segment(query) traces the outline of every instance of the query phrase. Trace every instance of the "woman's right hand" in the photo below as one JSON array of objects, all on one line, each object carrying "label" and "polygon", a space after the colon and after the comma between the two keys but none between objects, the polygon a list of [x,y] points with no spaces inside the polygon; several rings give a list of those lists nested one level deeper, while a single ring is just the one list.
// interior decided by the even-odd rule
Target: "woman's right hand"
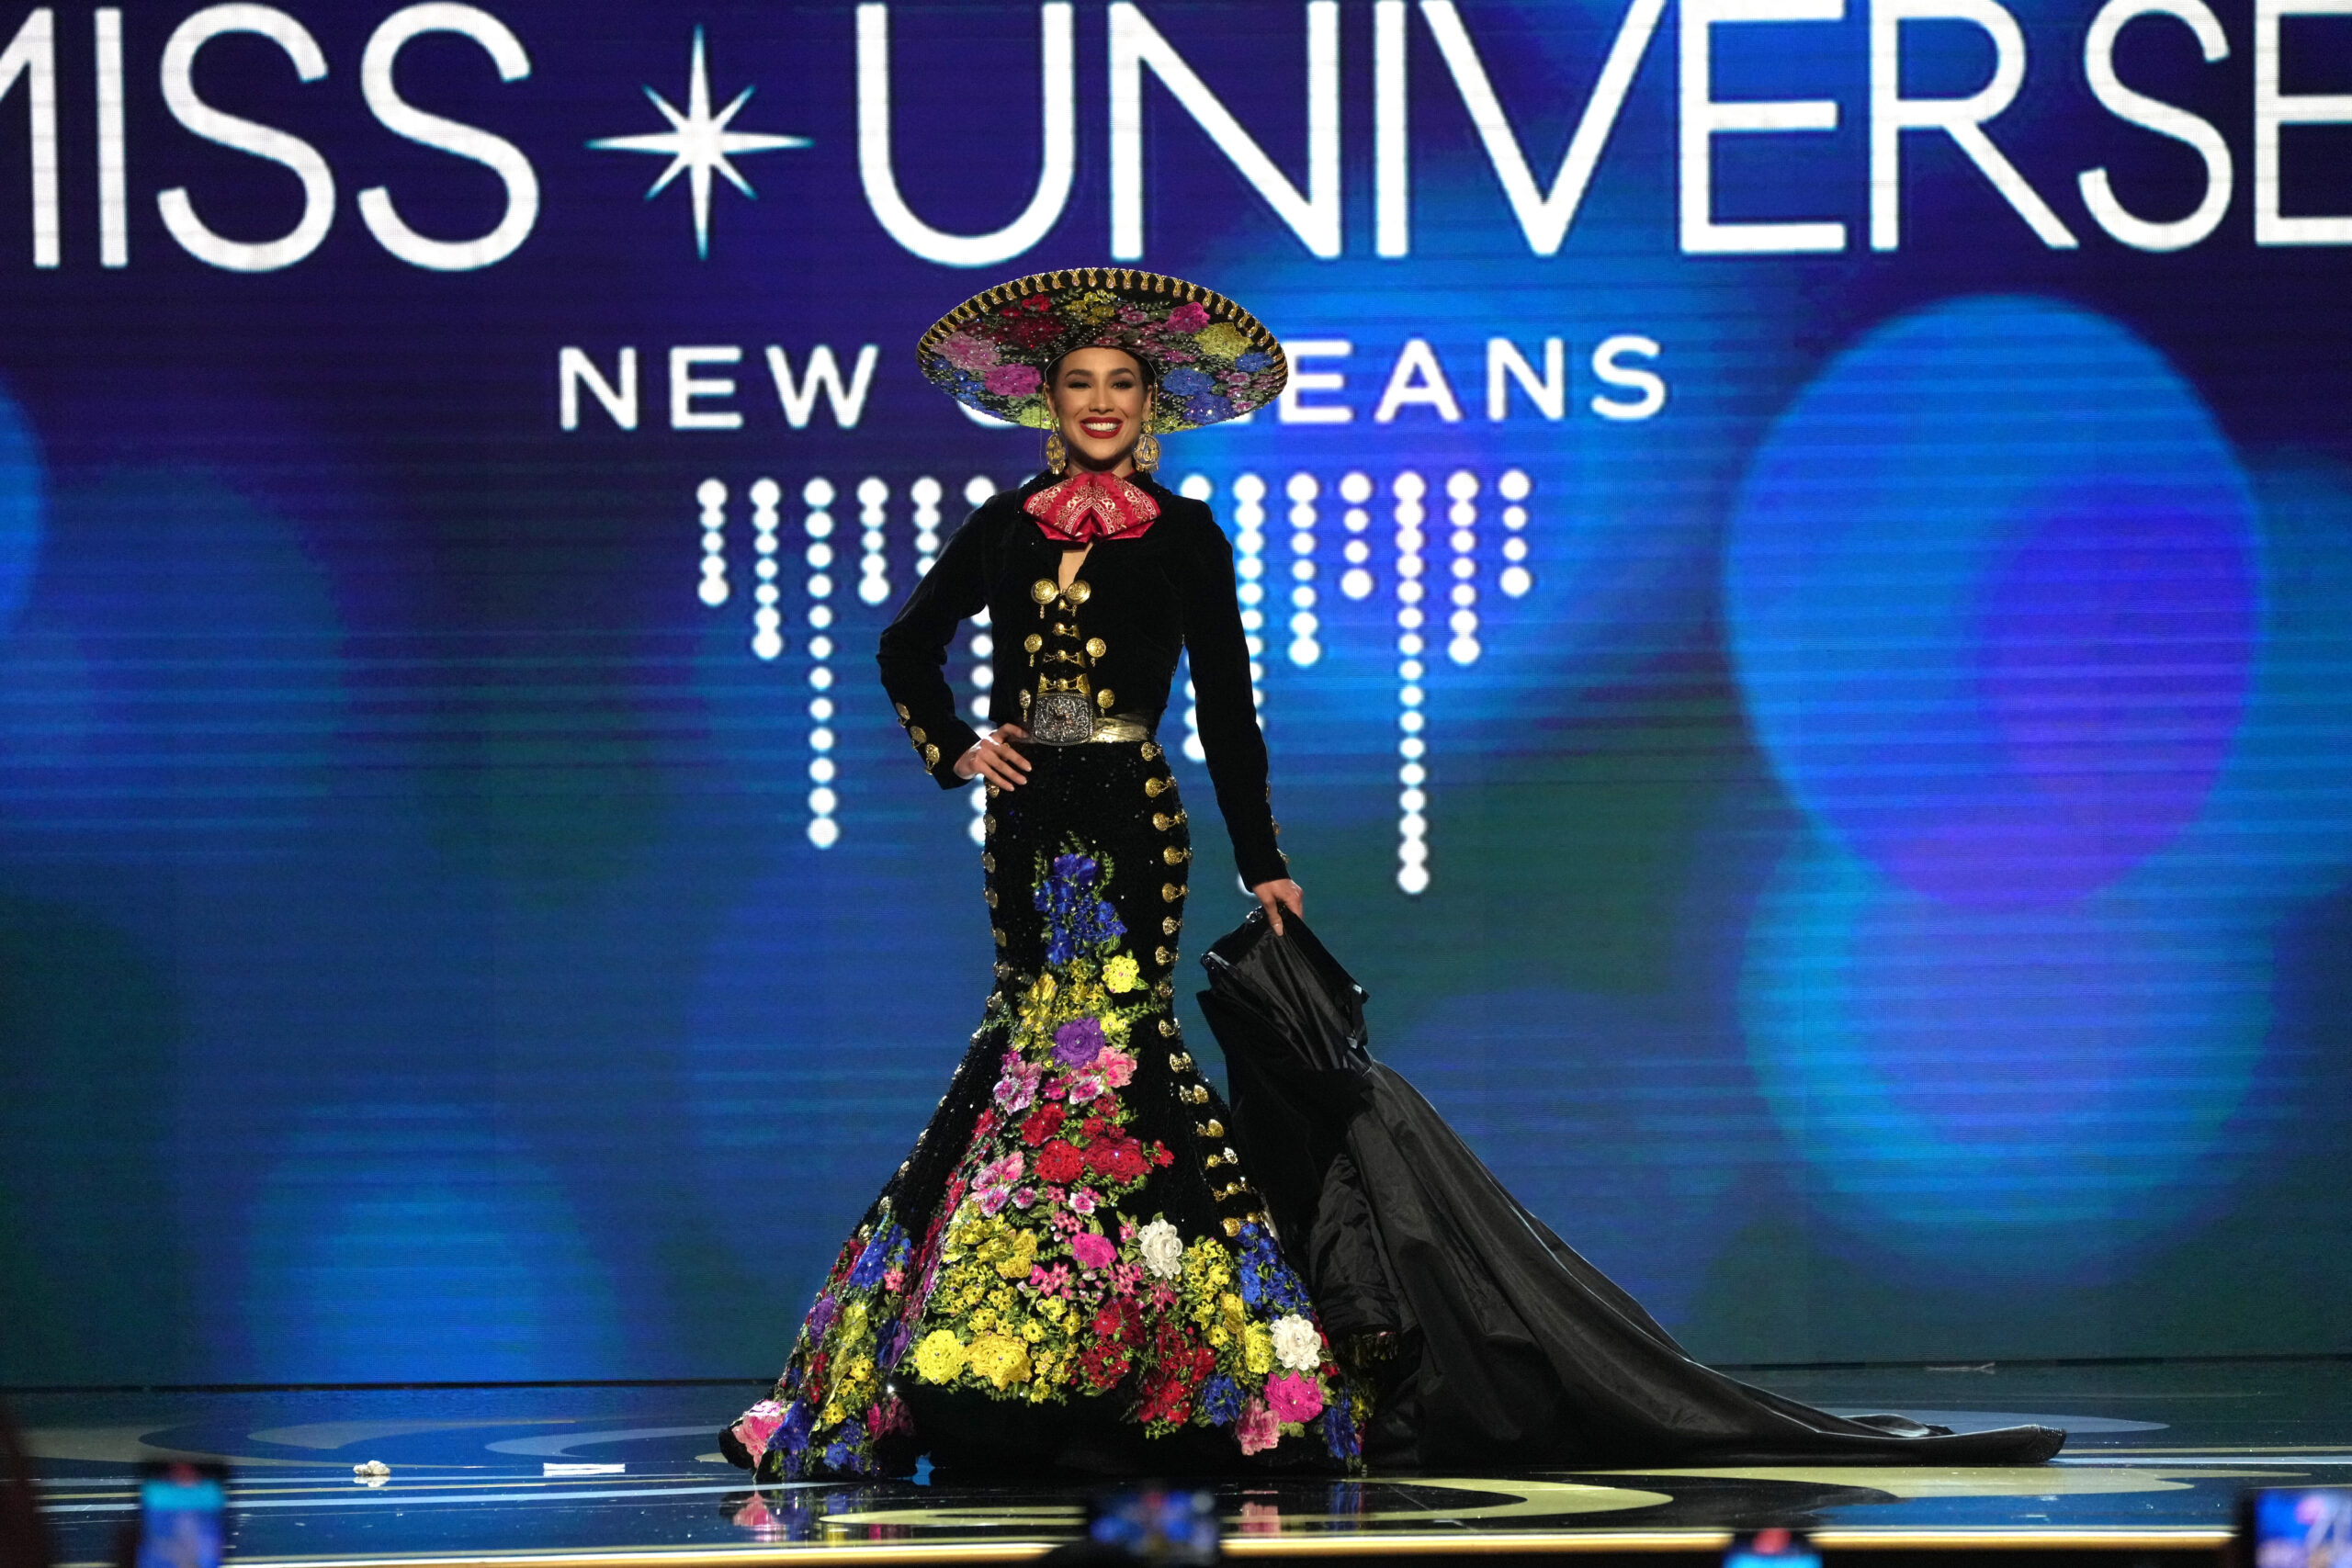
[{"label": "woman's right hand", "polygon": [[1001,789],[1014,789],[1023,783],[1032,764],[1015,747],[1029,737],[1019,724],[1008,723],[1000,726],[989,735],[984,736],[955,762],[955,773],[964,778],[983,777]]}]

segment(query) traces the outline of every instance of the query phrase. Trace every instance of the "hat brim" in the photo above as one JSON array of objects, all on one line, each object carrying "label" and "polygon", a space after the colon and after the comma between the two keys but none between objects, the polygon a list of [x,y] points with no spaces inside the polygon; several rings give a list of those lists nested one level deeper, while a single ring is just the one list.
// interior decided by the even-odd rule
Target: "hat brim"
[{"label": "hat brim", "polygon": [[1227,421],[1272,402],[1287,380],[1287,359],[1279,343],[1251,314],[1220,294],[1170,276],[1118,268],[1079,268],[1033,275],[1002,284],[969,299],[935,322],[918,341],[917,355],[925,378],[969,407],[1021,425],[1049,429],[1055,423],[1044,390],[1044,373],[1057,360],[1076,349],[1097,346],[1121,349],[1148,362],[1159,384],[1148,429],[1158,434],[1177,433]]}]

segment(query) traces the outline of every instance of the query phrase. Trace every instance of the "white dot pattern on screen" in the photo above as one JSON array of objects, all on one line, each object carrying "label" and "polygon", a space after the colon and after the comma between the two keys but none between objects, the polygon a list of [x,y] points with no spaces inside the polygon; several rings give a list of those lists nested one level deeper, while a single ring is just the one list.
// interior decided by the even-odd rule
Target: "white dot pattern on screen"
[{"label": "white dot pattern on screen", "polygon": [[763,661],[772,661],[783,653],[786,643],[781,634],[782,614],[780,609],[778,508],[783,491],[775,479],[763,477],[754,481],[750,490],[753,509],[755,574],[752,651]]},{"label": "white dot pattern on screen", "polygon": [[1476,636],[1480,622],[1476,607],[1478,600],[1476,526],[1479,517],[1476,500],[1481,486],[1476,475],[1464,468],[1448,476],[1447,491],[1452,502],[1449,508],[1452,582],[1447,596],[1452,607],[1447,625],[1453,635],[1447,645],[1448,657],[1460,666],[1476,662],[1482,649]]},{"label": "white dot pattern on screen", "polygon": [[1419,897],[1430,885],[1425,784],[1424,662],[1423,561],[1426,482],[1419,473],[1407,469],[1392,480],[1396,561],[1398,710],[1400,780],[1412,775],[1400,797],[1397,886],[1406,895]]},{"label": "white dot pattern on screen", "polygon": [[[1483,656],[1493,614],[1483,591],[1518,601],[1532,591],[1530,475],[1514,467],[1488,479],[1467,468],[1449,472],[1442,485],[1443,516],[1431,530],[1431,510],[1442,502],[1422,474],[1404,469],[1388,479],[1393,521],[1398,776],[1398,888],[1410,897],[1430,887],[1429,682],[1433,649],[1442,645],[1452,662],[1467,667]],[[1283,615],[1290,662],[1303,669],[1320,664],[1331,626],[1327,573],[1336,570],[1341,598],[1367,601],[1382,584],[1371,517],[1380,483],[1353,469],[1331,485],[1303,470],[1283,481],[1289,578],[1282,582],[1266,545],[1270,484],[1258,473],[1237,474],[1229,485],[1236,571],[1253,696],[1263,722],[1268,613]],[[833,635],[835,571],[849,565],[833,540],[837,487],[820,476],[803,484],[809,699],[808,840],[821,849],[839,843],[844,773],[840,755]],[[764,662],[783,654],[781,485],[763,476],[747,487],[753,536],[752,652]],[[734,591],[727,548],[729,483],[713,476],[695,484],[701,548],[697,596],[710,609],[729,604]],[[857,484],[861,529],[857,599],[878,609],[892,596],[887,532],[891,484],[876,475]],[[938,559],[948,486],[926,475],[910,482],[915,574],[924,575]],[[967,640],[965,690],[975,723],[988,719],[994,641],[983,611]],[[1183,737],[1170,750],[1204,763],[1195,689],[1185,660],[1177,669]],[[973,476],[962,486],[962,501],[975,508],[998,491],[987,476]],[[1217,481],[1194,472],[1176,488],[1204,502],[1217,494]],[[973,840],[984,840],[985,791],[971,791]],[[1322,525],[1340,503],[1337,561],[1331,561]],[[1482,558],[1487,519],[1502,525]]]},{"label": "white dot pattern on screen", "polygon": [[1498,479],[1497,490],[1507,503],[1501,517],[1507,533],[1501,548],[1506,564],[1498,577],[1498,585],[1506,596],[1515,599],[1522,597],[1533,587],[1532,572],[1525,564],[1531,549],[1524,533],[1530,515],[1522,503],[1532,492],[1532,480],[1521,469],[1508,469]]},{"label": "white dot pattern on screen", "polygon": [[861,539],[860,577],[857,592],[859,599],[867,605],[879,605],[890,598],[885,527],[890,487],[878,478],[869,477],[861,481],[855,492],[860,505]]},{"label": "white dot pattern on screen", "polygon": [[1311,667],[1320,656],[1321,646],[1316,636],[1320,625],[1314,609],[1317,601],[1315,527],[1320,515],[1315,503],[1321,491],[1317,480],[1309,473],[1298,472],[1288,480],[1284,491],[1292,503],[1287,516],[1293,531],[1290,539],[1293,585],[1289,592],[1292,610],[1288,623],[1292,637],[1286,652],[1294,666]]},{"label": "white dot pattern on screen", "polygon": [[[971,671],[972,694],[967,703],[969,714],[975,723],[986,723],[989,711],[989,685],[992,680],[992,668],[985,655],[980,655]],[[975,476],[967,480],[963,492],[967,505],[977,508],[996,493],[995,482],[984,476]],[[976,619],[976,625],[984,628],[989,624],[985,608]],[[984,809],[985,799],[975,794],[975,813]],[[976,816],[973,830],[977,840],[981,829]],[[975,652],[983,645],[983,639],[974,638]]]},{"label": "white dot pattern on screen", "polygon": [[917,578],[926,575],[935,562],[941,541],[938,530],[941,520],[940,503],[944,494],[943,487],[935,478],[925,476],[917,479],[910,488],[909,494],[914,507],[913,517],[916,556],[914,570]]},{"label": "white dot pattern on screen", "polygon": [[[1186,732],[1180,748],[1182,754],[1194,763],[1205,762],[1205,750],[1200,739],[1195,689],[1190,676],[1188,657],[1181,655],[1177,680],[1182,694],[1182,720]],[[1215,496],[1215,483],[1204,475],[1195,473],[1187,476],[1178,487],[1181,493],[1191,499],[1206,502]],[[1245,611],[1245,626],[1249,624]]]},{"label": "white dot pattern on screen", "polygon": [[1367,599],[1376,587],[1376,579],[1369,566],[1373,551],[1367,535],[1371,516],[1365,506],[1375,490],[1368,475],[1353,470],[1341,479],[1339,489],[1341,499],[1348,504],[1342,519],[1348,536],[1342,549],[1346,567],[1340,578],[1341,593],[1353,602]]},{"label": "white dot pattern on screen", "polygon": [[[989,688],[993,679],[991,659],[993,645],[989,615],[984,608],[974,621],[978,629],[967,644],[967,650],[975,659],[969,674],[973,694],[969,700],[969,712],[975,723],[985,724],[989,715]],[[984,819],[989,802],[984,784],[977,778],[968,788],[967,796],[972,815],[968,825],[968,835],[975,845],[986,843],[986,827]],[[998,492],[994,481],[985,476],[974,476],[967,480],[963,492],[967,506],[978,507]]]},{"label": "white dot pattern on screen", "polygon": [[1264,600],[1264,501],[1269,490],[1264,480],[1254,473],[1242,473],[1233,481],[1236,562],[1241,623],[1244,629],[1253,704],[1262,728],[1265,718],[1265,695],[1263,691],[1264,615],[1261,606]]},{"label": "white dot pattern on screen", "polygon": [[[835,648],[829,633],[833,614],[828,602],[834,588],[829,571],[835,558],[830,537],[835,526],[829,509],[838,495],[831,482],[820,475],[806,481],[801,499],[809,509],[803,526],[809,540],[804,558],[809,572],[803,586],[811,603],[808,613],[810,627],[808,684],[820,698],[828,695],[835,677],[829,662]],[[840,798],[829,783],[817,782],[807,795],[810,817],[806,831],[809,841],[821,851],[839,843],[842,830],[836,816]],[[829,760],[837,744],[829,705],[825,717],[817,717],[813,702],[808,743],[814,760]]]},{"label": "white dot pattern on screen", "polygon": [[701,545],[702,552],[697,596],[707,607],[716,608],[724,604],[729,597],[725,545],[726,503],[729,498],[729,488],[717,478],[707,478],[696,488],[695,498],[700,509]]}]

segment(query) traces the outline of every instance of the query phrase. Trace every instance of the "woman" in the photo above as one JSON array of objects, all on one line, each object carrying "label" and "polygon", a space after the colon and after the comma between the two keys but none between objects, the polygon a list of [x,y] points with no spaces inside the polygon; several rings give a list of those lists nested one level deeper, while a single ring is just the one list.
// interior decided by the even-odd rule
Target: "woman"
[{"label": "woman", "polygon": [[[1047,472],[981,506],[950,542],[881,638],[881,676],[919,762],[947,789],[982,781],[989,797],[982,865],[997,975],[971,1045],[931,1122],[839,1255],[774,1392],[723,1435],[728,1456],[765,1478],[893,1472],[924,1451],[941,1467],[1141,1472],[1351,1464],[1363,1416],[1226,1131],[1227,1108],[1199,1073],[1172,1013],[1173,973],[1193,863],[1189,818],[1155,734],[1180,651],[1189,650],[1202,741],[1242,880],[1275,925],[1303,907],[1277,844],[1229,547],[1205,505],[1170,493],[1151,477],[1160,434],[1194,428],[1267,404],[1287,374],[1281,348],[1247,311],[1194,285],[1121,269],[1084,269],[1021,278],[970,299],[927,332],[918,347],[926,376],[970,406],[1047,431]],[[965,725],[941,668],[959,622],[986,611],[994,641],[989,734]]]}]

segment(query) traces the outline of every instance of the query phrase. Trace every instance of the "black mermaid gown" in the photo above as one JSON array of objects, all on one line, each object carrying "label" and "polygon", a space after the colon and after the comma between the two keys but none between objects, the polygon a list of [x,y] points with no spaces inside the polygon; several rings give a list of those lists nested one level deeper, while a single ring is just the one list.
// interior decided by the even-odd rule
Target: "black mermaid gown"
[{"label": "black mermaid gown", "polygon": [[[1160,513],[1148,532],[1096,542],[1076,581],[1057,586],[1063,548],[1020,509],[1045,479],[986,502],[954,537],[882,638],[882,676],[919,762],[945,787],[967,788],[953,763],[975,738],[940,670],[952,635],[984,613],[993,638],[993,716],[1029,725],[1028,782],[989,794],[979,867],[996,958],[994,984],[939,1106],[838,1253],[773,1391],[721,1434],[722,1451],[765,1480],[904,1474],[922,1453],[948,1472],[1202,1473],[1350,1468],[1370,1404],[1333,1357],[1305,1290],[1268,1224],[1247,1167],[1227,1138],[1226,1104],[1199,1073],[1173,1014],[1173,973],[1193,867],[1192,821],[1156,734],[1179,651],[1189,651],[1211,776],[1241,874],[1253,884],[1286,875],[1272,821],[1229,547],[1205,507],[1137,477]],[[1046,745],[1034,709],[1072,698],[1098,714],[1069,743]]]},{"label": "black mermaid gown", "polygon": [[1199,1000],[1227,1055],[1237,1139],[1336,1345],[1383,1358],[1363,1453],[1374,1469],[1469,1470],[1810,1461],[1903,1464],[2038,1464],[2060,1450],[2064,1433],[2035,1426],[1957,1435],[1891,1416],[1845,1419],[1738,1382],[1697,1362],[1634,1300],[1518,1203],[1409,1083],[1369,1055],[1361,989],[1299,919],[1277,939],[1256,913],[1204,957],[1212,983]]}]

